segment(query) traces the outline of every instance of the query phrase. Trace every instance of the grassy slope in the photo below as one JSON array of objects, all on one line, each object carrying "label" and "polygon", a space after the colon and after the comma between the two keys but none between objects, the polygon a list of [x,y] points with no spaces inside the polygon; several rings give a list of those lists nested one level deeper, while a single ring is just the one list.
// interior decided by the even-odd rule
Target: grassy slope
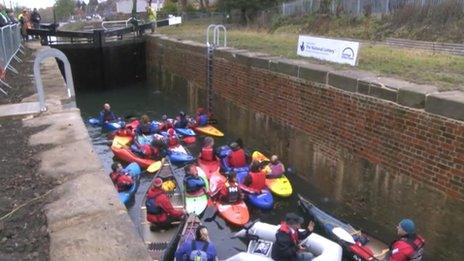
[{"label": "grassy slope", "polygon": [[[418,83],[437,85],[441,90],[464,90],[464,57],[441,54],[434,54],[423,51],[400,49],[396,49],[384,46],[366,44],[361,49],[358,67],[359,69],[376,73],[383,76],[390,76],[407,80]],[[298,30],[290,26],[282,30],[283,28],[277,30],[273,33],[268,33],[264,31],[248,30],[241,28],[232,28],[228,29],[228,46],[279,55],[296,59],[305,59],[317,63],[330,64],[310,59],[298,57],[296,54],[296,47],[298,36]],[[190,22],[177,27],[159,28],[158,32],[182,39],[188,39],[203,42],[205,41],[205,29],[207,25],[203,23],[194,23]],[[331,66],[338,68],[351,68],[348,66],[331,64]]]}]

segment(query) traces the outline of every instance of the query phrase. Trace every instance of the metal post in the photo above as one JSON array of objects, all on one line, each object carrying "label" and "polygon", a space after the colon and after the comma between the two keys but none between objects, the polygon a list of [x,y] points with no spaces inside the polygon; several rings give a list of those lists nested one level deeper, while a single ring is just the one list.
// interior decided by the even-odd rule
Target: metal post
[{"label": "metal post", "polygon": [[361,3],[360,1],[362,0],[357,0],[357,16],[359,16],[360,15]]}]

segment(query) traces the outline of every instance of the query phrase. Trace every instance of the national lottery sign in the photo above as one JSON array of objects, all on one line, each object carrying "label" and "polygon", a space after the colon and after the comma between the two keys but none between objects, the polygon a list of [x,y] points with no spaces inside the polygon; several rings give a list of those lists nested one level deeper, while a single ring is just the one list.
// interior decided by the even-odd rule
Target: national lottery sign
[{"label": "national lottery sign", "polygon": [[329,61],[344,64],[349,64],[353,66],[357,66],[357,60],[359,48],[359,42],[355,42],[339,40],[300,35],[299,38],[297,50],[297,54],[301,56],[308,57],[312,57],[317,59]]}]

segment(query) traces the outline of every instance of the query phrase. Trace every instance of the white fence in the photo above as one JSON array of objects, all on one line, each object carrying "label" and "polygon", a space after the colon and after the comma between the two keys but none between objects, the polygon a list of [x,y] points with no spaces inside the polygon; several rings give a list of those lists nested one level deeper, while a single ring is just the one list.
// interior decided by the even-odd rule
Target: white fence
[{"label": "white fence", "polygon": [[[329,1],[319,0],[299,0],[295,1],[282,3],[280,12],[285,16],[295,15],[314,12],[318,12],[322,7],[324,2],[329,2],[327,7],[333,14],[339,9],[345,13],[357,16],[363,15],[366,8],[370,8],[370,12],[373,14],[386,14],[394,10],[408,5],[421,6],[435,6],[448,1],[449,0],[333,0]],[[464,8],[464,0],[454,0],[463,8]]]},{"label": "white fence", "polygon": [[[0,28],[0,83],[9,88],[11,88],[5,81],[6,73],[8,69],[17,74],[18,72],[11,65],[13,58],[19,62],[22,61],[16,56],[22,46],[21,43],[20,25],[16,24],[10,25],[4,26]],[[0,92],[6,95],[8,94],[4,89],[0,87]]]}]

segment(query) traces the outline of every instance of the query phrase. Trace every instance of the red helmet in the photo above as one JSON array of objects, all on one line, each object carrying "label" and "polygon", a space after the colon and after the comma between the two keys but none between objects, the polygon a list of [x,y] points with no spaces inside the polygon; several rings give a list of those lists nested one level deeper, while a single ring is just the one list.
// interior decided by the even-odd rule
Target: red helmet
[{"label": "red helmet", "polygon": [[151,156],[152,152],[151,148],[150,147],[150,146],[145,144],[144,146],[143,144],[141,150],[145,156]]},{"label": "red helmet", "polygon": [[167,133],[171,136],[175,135],[175,130],[173,128],[169,128],[171,129],[168,129]]}]

